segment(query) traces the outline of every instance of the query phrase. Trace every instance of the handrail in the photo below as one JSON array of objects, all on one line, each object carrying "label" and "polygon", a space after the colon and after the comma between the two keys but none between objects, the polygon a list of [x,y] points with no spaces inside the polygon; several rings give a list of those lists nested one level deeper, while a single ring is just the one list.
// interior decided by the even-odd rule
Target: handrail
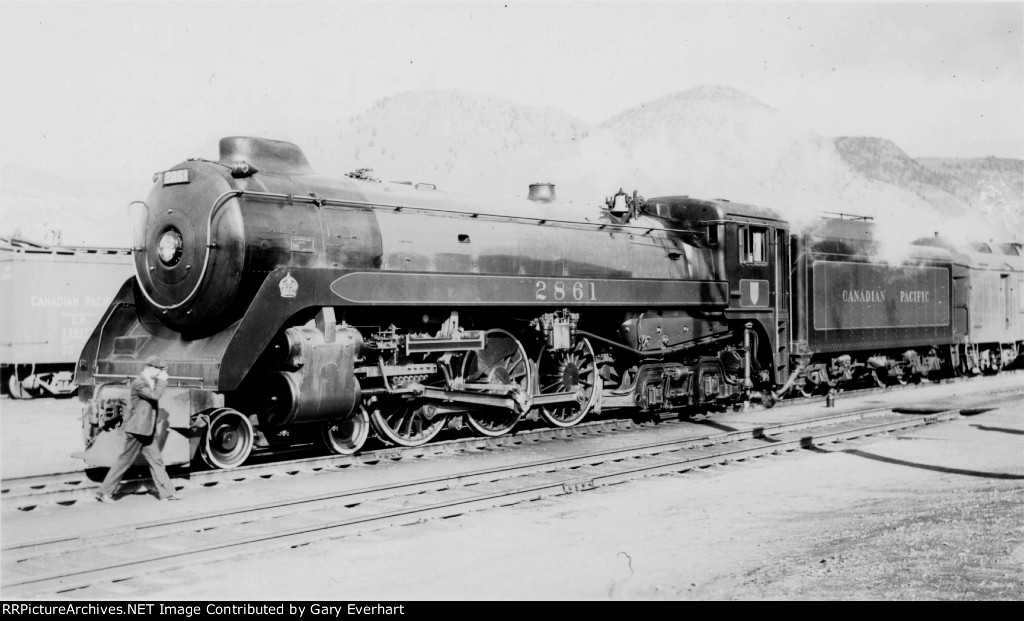
[{"label": "handrail", "polygon": [[367,207],[375,209],[389,209],[399,211],[411,210],[448,215],[463,215],[473,218],[482,217],[526,221],[541,224],[554,223],[575,225],[595,228],[602,230],[610,227],[620,229],[627,229],[643,231],[645,235],[656,230],[661,230],[669,232],[693,234],[697,232],[689,229],[673,229],[667,228],[659,229],[648,226],[637,226],[613,223],[588,222],[547,218],[478,212],[456,211],[426,207],[368,202],[348,199],[344,200],[327,198],[314,195],[307,196],[242,190],[234,192],[239,196],[248,195],[258,197],[285,200],[289,202],[301,202],[318,205]]}]

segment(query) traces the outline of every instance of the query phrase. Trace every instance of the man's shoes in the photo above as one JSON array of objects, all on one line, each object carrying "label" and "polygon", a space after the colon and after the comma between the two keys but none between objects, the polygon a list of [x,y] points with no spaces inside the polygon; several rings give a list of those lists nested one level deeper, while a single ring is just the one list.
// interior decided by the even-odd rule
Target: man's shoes
[{"label": "man's shoes", "polygon": [[163,501],[177,501],[182,499],[182,495],[175,493],[168,496],[162,497],[158,497],[158,500]]},{"label": "man's shoes", "polygon": [[115,501],[112,495],[100,493],[97,493],[95,497],[98,502],[103,503],[114,503]]}]

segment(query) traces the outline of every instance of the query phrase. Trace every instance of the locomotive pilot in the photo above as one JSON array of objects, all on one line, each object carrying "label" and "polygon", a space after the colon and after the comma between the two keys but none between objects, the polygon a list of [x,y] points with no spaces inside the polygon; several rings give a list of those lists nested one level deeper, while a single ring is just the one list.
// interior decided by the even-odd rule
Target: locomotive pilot
[{"label": "locomotive pilot", "polygon": [[148,464],[159,500],[180,500],[166,471],[159,446],[155,443],[158,415],[158,401],[167,386],[167,365],[158,357],[152,356],[146,359],[146,367],[131,381],[128,414],[122,426],[125,437],[124,448],[107,474],[96,496],[100,502],[114,502],[113,495],[124,475],[141,452]]}]

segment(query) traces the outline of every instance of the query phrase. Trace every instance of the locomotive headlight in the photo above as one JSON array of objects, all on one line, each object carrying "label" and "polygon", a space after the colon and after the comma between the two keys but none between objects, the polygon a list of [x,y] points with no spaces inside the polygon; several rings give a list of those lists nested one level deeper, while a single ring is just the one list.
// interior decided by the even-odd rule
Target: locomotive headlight
[{"label": "locomotive headlight", "polygon": [[161,236],[158,245],[158,255],[160,259],[165,265],[170,266],[177,264],[181,257],[182,253],[182,237],[178,231],[170,229]]}]

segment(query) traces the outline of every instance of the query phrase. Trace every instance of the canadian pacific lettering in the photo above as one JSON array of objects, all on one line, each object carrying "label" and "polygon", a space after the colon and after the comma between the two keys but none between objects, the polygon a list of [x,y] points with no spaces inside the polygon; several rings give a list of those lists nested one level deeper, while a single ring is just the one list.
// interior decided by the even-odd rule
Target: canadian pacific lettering
[{"label": "canadian pacific lettering", "polygon": [[[872,303],[878,302],[883,304],[886,300],[886,292],[883,290],[863,290],[847,289],[842,291],[842,301],[847,302]],[[911,291],[901,290],[899,293],[899,303],[929,303],[929,296],[930,292],[925,290],[915,290]]]},{"label": "canadian pacific lettering", "polygon": [[900,291],[900,302],[905,303],[929,303],[929,291],[921,290],[917,290],[915,291]]},{"label": "canadian pacific lettering", "polygon": [[842,295],[843,302],[885,302],[885,292],[881,290],[843,290]]}]

